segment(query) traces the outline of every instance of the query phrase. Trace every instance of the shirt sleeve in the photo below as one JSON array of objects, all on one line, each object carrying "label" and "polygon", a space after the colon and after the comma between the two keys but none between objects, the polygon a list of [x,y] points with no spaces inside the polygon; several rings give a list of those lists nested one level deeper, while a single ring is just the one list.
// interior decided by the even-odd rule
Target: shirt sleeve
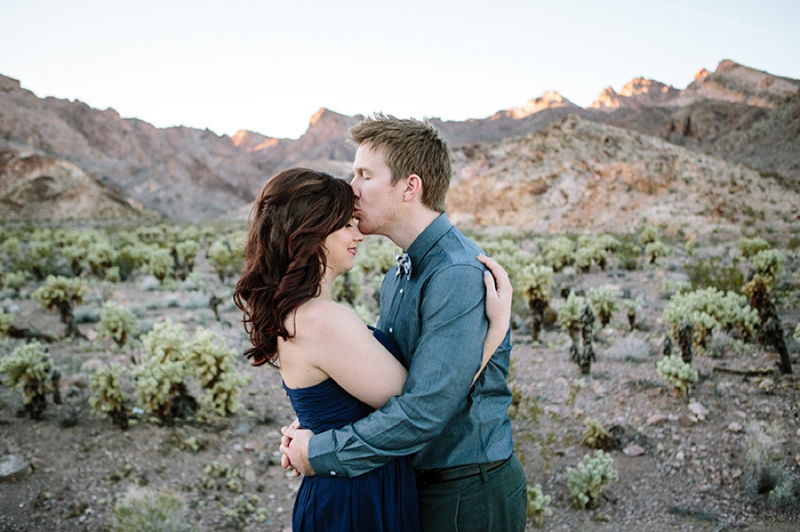
[{"label": "shirt sleeve", "polygon": [[488,327],[484,302],[485,293],[482,268],[461,264],[448,266],[437,272],[429,279],[421,296],[421,330],[402,395],[391,399],[382,407],[365,418],[343,428],[325,432],[311,438],[309,445],[309,461],[319,475],[335,475],[356,476],[380,466],[395,457],[413,454],[442,432],[450,420],[467,399],[472,379],[480,366],[484,341]]}]

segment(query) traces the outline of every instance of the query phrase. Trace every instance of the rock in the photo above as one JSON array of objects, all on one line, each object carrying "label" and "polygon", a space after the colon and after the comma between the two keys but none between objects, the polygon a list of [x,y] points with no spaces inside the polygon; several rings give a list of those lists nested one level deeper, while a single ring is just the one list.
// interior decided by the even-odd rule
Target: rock
[{"label": "rock", "polygon": [[254,452],[256,448],[256,443],[252,442],[246,442],[243,447],[245,451],[252,452]]},{"label": "rock", "polygon": [[230,433],[235,436],[244,435],[249,434],[252,430],[252,425],[246,422],[242,422]]},{"label": "rock", "polygon": [[234,451],[238,452],[242,452],[243,450],[243,445],[239,443],[235,443],[233,446]]},{"label": "rock", "polygon": [[693,425],[694,423],[693,418],[694,417],[687,414],[681,414],[678,418],[678,423],[683,427],[689,427]]},{"label": "rock", "polygon": [[743,426],[739,423],[737,422],[733,422],[728,425],[727,430],[736,433],[742,432],[743,428]]},{"label": "rock", "polygon": [[698,402],[694,402],[689,404],[689,408],[690,412],[700,420],[705,420],[705,419],[709,412],[708,409]]},{"label": "rock", "polygon": [[661,413],[655,413],[646,420],[646,425],[651,426],[658,425],[667,421],[668,417]]},{"label": "rock", "polygon": [[644,448],[640,446],[635,444],[631,444],[623,450],[623,453],[628,456],[633,457],[640,456],[646,452]]},{"label": "rock", "polygon": [[33,471],[29,462],[16,455],[5,455],[0,458],[0,481],[13,481],[24,477]]},{"label": "rock", "polygon": [[244,473],[244,481],[249,484],[252,484],[256,482],[256,474],[254,470],[252,469],[246,469]]}]

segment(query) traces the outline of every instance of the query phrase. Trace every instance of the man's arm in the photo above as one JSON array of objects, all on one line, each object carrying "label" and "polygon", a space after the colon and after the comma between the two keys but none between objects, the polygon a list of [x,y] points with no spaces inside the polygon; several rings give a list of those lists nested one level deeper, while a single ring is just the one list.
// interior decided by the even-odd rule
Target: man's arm
[{"label": "man's arm", "polygon": [[[308,463],[318,473],[354,476],[378,467],[395,457],[414,453],[439,434],[466,400],[473,378],[481,363],[483,345],[488,325],[485,314],[483,273],[479,266],[453,265],[440,270],[429,279],[421,297],[421,330],[406,384],[400,397],[392,398],[380,409],[365,418],[343,428],[316,435],[308,441]],[[303,467],[301,457],[290,454],[293,465]]]}]

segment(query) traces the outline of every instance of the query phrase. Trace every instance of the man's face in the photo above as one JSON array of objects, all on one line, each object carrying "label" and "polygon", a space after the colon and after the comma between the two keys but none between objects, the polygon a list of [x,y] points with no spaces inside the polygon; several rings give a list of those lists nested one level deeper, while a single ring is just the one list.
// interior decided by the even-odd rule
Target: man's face
[{"label": "man's face", "polygon": [[353,168],[354,177],[351,182],[356,200],[355,205],[355,217],[359,219],[359,228],[363,234],[380,234],[391,238],[392,229],[403,201],[404,179],[399,180],[393,187],[391,183],[391,171],[387,165],[382,149],[373,150],[369,144],[363,143],[357,148]]}]

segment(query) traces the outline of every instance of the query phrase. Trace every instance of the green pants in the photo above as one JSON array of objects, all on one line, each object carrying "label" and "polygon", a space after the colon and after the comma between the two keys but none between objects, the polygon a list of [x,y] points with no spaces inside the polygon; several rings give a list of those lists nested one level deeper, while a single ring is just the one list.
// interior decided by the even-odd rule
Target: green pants
[{"label": "green pants", "polygon": [[476,476],[419,487],[421,519],[423,532],[523,532],[526,525],[527,493],[525,473],[517,457],[513,455],[503,466]]}]

